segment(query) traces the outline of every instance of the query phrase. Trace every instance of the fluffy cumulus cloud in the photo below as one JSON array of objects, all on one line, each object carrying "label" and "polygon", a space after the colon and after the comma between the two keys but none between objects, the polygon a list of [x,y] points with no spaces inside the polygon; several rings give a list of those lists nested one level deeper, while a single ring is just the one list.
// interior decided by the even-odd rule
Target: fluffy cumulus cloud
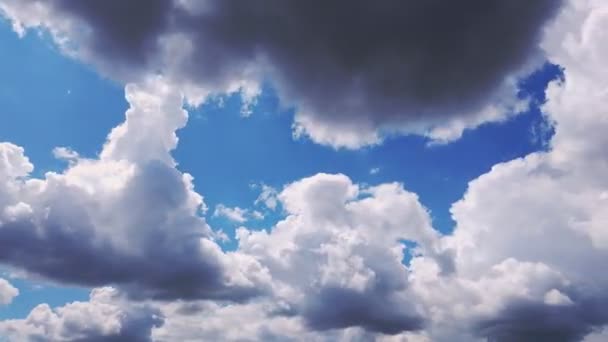
[{"label": "fluffy cumulus cloud", "polygon": [[56,281],[91,286],[116,285],[134,297],[157,298],[216,298],[240,300],[259,294],[265,287],[265,270],[251,258],[223,252],[213,240],[215,235],[201,216],[204,209],[202,197],[193,191],[192,177],[176,170],[169,152],[176,146],[177,140],[174,131],[186,123],[186,113],[182,108],[182,96],[174,93],[160,79],[139,86],[129,85],[126,89],[126,96],[131,105],[124,122],[110,133],[99,159],[74,159],[63,173],[47,173],[43,180],[29,177],[33,167],[20,147],[6,142],[0,145],[0,260],[4,263]]},{"label": "fluffy cumulus cloud", "polygon": [[[549,120],[555,122],[556,132],[550,144],[550,152],[541,152],[494,166],[490,172],[471,182],[465,196],[451,207],[457,226],[453,235],[444,239],[446,244],[455,250],[455,260],[458,278],[467,280],[467,286],[481,286],[490,276],[496,279],[498,270],[509,277],[482,287],[483,291],[472,297],[467,314],[477,335],[500,341],[577,341],[608,323],[606,311],[606,292],[608,281],[605,272],[597,272],[608,256],[606,208],[608,204],[606,173],[608,169],[607,141],[608,113],[603,105],[608,99],[606,69],[603,61],[608,57],[608,51],[603,43],[608,35],[608,8],[604,1],[572,1],[552,26],[543,45],[551,61],[564,67],[564,80],[554,81],[547,89],[547,101],[543,109]],[[448,320],[462,316],[463,311],[444,309],[459,307],[438,301],[436,315]],[[437,291],[450,287],[450,282],[438,281],[437,286],[419,287],[422,292]],[[478,309],[478,315],[470,315],[472,308]],[[425,284],[430,285],[434,277],[430,276]]]},{"label": "fluffy cumulus cloud", "polygon": [[[266,230],[249,230],[243,227],[237,231],[238,251],[253,257],[268,268],[274,287],[272,295],[255,299],[248,303],[221,305],[207,302],[187,303],[173,303],[162,307],[167,318],[165,325],[153,332],[159,341],[208,339],[213,340],[294,340],[303,339],[317,341],[371,337],[377,334],[394,334],[423,329],[428,312],[413,300],[408,277],[408,267],[402,263],[406,253],[427,255],[430,260],[442,260],[436,265],[443,265],[439,244],[439,234],[432,229],[428,212],[419,202],[416,195],[403,189],[398,182],[369,187],[356,185],[345,175],[318,174],[287,185],[276,197],[287,215],[274,226]],[[418,242],[418,247],[404,251],[403,240]]]},{"label": "fluffy cumulus cloud", "polygon": [[[161,64],[166,44],[183,44],[185,53],[168,66],[173,74],[125,87],[130,106],[125,122],[112,131],[98,159],[85,159],[69,149],[57,149],[56,156],[71,160],[66,170],[37,179],[30,177],[33,167],[22,148],[9,143],[0,144],[0,262],[55,281],[96,287],[89,301],[52,309],[42,304],[25,319],[2,321],[0,331],[14,340],[128,340],[327,341],[601,341],[606,338],[608,275],[600,269],[608,258],[608,154],[607,69],[608,7],[604,0],[570,0],[546,29],[541,46],[549,60],[563,67],[564,77],[548,85],[543,113],[556,128],[547,150],[500,164],[471,182],[464,196],[450,208],[457,227],[448,235],[438,234],[417,196],[396,183],[361,185],[340,174],[319,174],[295,181],[278,190],[263,185],[257,202],[281,213],[280,221],[264,230],[237,229],[237,250],[224,253],[213,240],[218,235],[205,221],[203,198],[193,190],[192,177],[177,170],[170,153],[177,143],[175,132],[187,122],[180,91],[174,91],[174,77],[181,78],[194,58],[204,65],[187,80],[193,87],[208,82],[232,81],[260,70],[273,76],[281,94],[306,109],[296,117],[320,125],[343,125],[348,116],[370,123],[373,132],[383,125],[417,124],[454,119],[433,113],[461,97],[456,109],[479,109],[504,89],[506,78],[524,66],[537,46],[541,24],[546,21],[559,2],[467,2],[446,12],[437,11],[445,2],[364,4],[356,1],[319,14],[314,4],[274,4],[269,10],[226,2],[153,2],[136,20],[141,29],[124,36],[120,15],[112,28],[106,27],[107,15],[126,8],[116,2],[4,2],[4,11],[14,19],[16,30],[40,24],[52,28],[58,38],[81,43],[79,53],[103,68],[132,68],[140,62]],[[476,52],[494,61],[486,65],[475,59],[462,62],[455,57],[472,53],[453,44],[495,38],[496,32],[512,32],[500,37],[511,55],[492,56],[494,44]],[[455,83],[462,77],[434,58],[449,58],[459,71],[474,78],[455,87],[435,84],[434,71]],[[425,25],[430,12],[452,27],[450,39],[441,40]],[[387,17],[373,30],[350,23],[361,18],[361,10]],[[479,31],[477,18],[458,14],[483,12],[490,29]],[[328,31],[329,16],[344,16],[344,27]],[[412,31],[400,41],[393,34],[405,27]],[[396,67],[390,79],[376,66]],[[416,78],[436,64],[425,84]],[[397,23],[402,11],[412,17],[409,24]],[[390,55],[395,42],[405,50],[400,54]],[[327,82],[317,82],[317,70],[326,73]],[[88,27],[73,38],[73,25]],[[383,110],[370,116],[366,105]],[[409,81],[423,84],[415,93]],[[425,86],[438,88],[436,94],[427,93]],[[110,59],[118,61],[114,67],[103,64]],[[470,74],[467,63],[480,67]],[[362,41],[348,40],[347,31]],[[407,115],[390,111],[400,106]],[[139,2],[128,2],[134,12]],[[392,101],[395,92],[406,95]],[[412,78],[400,83],[404,73]],[[460,22],[466,18],[466,33]],[[335,103],[323,100],[333,95]]]},{"label": "fluffy cumulus cloud", "polygon": [[268,267],[276,286],[275,294],[293,313],[301,316],[310,328],[320,330],[360,326],[372,331],[392,333],[408,330],[416,330],[422,328],[423,314],[408,298],[407,268],[402,263],[404,256],[401,240],[418,241],[419,249],[411,253],[423,253],[440,258],[437,243],[439,235],[431,228],[429,216],[414,194],[407,192],[398,184],[384,184],[376,187],[362,188],[354,184],[344,175],[319,174],[288,185],[278,196],[288,215],[269,231],[251,231],[241,228],[237,233],[240,251],[252,256]]},{"label": "fluffy cumulus cloud", "polygon": [[490,121],[499,121],[526,108],[516,95],[517,77],[529,71],[540,59],[538,46],[543,26],[559,10],[562,0],[514,1],[491,0],[441,1],[394,0],[379,2],[362,1],[321,1],[291,2],[267,0],[261,2],[172,0],[132,1],[2,0],[0,7],[11,20],[16,31],[22,33],[30,27],[47,28],[65,51],[97,66],[107,74],[123,80],[133,81],[150,72],[161,72],[185,90],[191,102],[201,102],[208,94],[241,91],[245,101],[244,115],[249,113],[264,80],[270,80],[285,105],[297,108],[293,133],[327,145],[352,148],[380,142],[384,135],[394,133],[424,134],[439,142],[458,138],[463,130]]},{"label": "fluffy cumulus cloud", "polygon": [[124,341],[144,342],[151,341],[150,335],[153,328],[161,325],[163,321],[160,311],[145,305],[133,306],[129,308],[125,308],[121,305],[115,290],[111,288],[100,288],[92,291],[88,302],[74,302],[53,310],[46,304],[37,305],[24,320],[7,320],[0,323],[0,331],[12,341],[88,341],[97,342]]}]

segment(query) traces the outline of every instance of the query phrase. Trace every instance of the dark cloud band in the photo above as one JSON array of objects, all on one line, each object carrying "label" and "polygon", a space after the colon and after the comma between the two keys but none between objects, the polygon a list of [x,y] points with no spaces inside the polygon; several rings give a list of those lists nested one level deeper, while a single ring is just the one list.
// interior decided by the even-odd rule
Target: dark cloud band
[{"label": "dark cloud band", "polygon": [[[394,0],[378,1],[239,1],[235,0],[187,1],[154,0],[150,1],[80,1],[52,0],[55,11],[77,22],[84,30],[75,35],[78,44],[87,51],[93,60],[118,77],[154,72],[168,72],[179,82],[198,84],[206,89],[225,89],[226,85],[247,77],[259,82],[268,78],[286,104],[295,106],[306,122],[354,131],[369,129],[405,129],[419,133],[450,118],[473,116],[504,94],[507,78],[520,72],[539,51],[538,44],[544,24],[554,15],[562,0],[514,1],[490,0],[443,1]],[[182,51],[163,51],[162,46],[168,37],[177,35],[191,44]],[[184,54],[178,61],[174,56]]]}]

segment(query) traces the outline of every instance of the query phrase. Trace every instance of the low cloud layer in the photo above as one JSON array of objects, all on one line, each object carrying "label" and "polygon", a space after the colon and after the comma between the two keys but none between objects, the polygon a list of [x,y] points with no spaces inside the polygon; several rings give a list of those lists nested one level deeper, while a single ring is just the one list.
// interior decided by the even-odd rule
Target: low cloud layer
[{"label": "low cloud layer", "polygon": [[162,325],[163,321],[160,311],[145,305],[134,306],[129,308],[121,307],[115,290],[108,288],[93,289],[89,302],[74,302],[53,310],[46,304],[37,305],[24,320],[8,320],[0,322],[0,331],[12,341],[79,341],[102,342],[122,341],[145,342],[152,341],[151,332],[153,328]]},{"label": "low cloud layer", "polygon": [[252,101],[265,80],[273,85],[285,105],[296,107],[295,134],[308,136],[317,142],[334,146],[354,148],[379,142],[386,133],[412,133],[426,135],[438,141],[458,139],[463,130],[490,121],[499,121],[524,109],[516,95],[516,79],[542,60],[539,45],[544,24],[553,17],[561,5],[562,0],[512,1],[493,0],[439,1],[393,0],[380,2],[360,1],[321,1],[291,2],[267,0],[261,2],[168,0],[118,2],[97,0],[84,2],[27,0],[4,0],[0,6],[20,33],[27,27],[47,27],[67,52],[96,65],[107,74],[122,80],[133,81],[151,73],[160,72],[184,89],[191,100],[197,103],[211,93],[242,91],[246,102]]}]

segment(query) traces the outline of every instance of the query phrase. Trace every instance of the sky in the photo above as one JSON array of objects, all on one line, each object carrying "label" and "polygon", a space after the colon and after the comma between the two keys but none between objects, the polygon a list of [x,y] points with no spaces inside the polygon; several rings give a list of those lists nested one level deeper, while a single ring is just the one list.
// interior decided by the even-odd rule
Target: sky
[{"label": "sky", "polygon": [[513,2],[468,0],[456,5],[438,2],[390,1],[382,5],[358,1],[336,5],[317,2],[288,4],[267,0],[262,7],[236,2],[173,0],[116,2],[24,1],[0,0],[0,8],[0,256],[0,340],[15,341],[259,341],[601,341],[608,338],[607,277],[597,270],[608,255],[608,184],[604,176],[608,170],[606,97],[608,9],[600,0]]}]

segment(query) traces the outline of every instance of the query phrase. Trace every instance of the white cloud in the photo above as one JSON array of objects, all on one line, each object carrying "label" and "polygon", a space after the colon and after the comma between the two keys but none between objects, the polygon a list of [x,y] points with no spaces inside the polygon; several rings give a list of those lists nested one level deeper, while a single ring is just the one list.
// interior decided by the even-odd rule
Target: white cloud
[{"label": "white cloud", "polygon": [[[413,276],[426,274],[427,281],[413,287],[427,294],[429,304],[435,307],[436,323],[443,321],[469,322],[475,332],[501,340],[530,340],[528,333],[532,328],[537,339],[559,336],[565,340],[579,340],[593,329],[608,322],[608,317],[593,306],[606,302],[605,292],[608,287],[608,276],[596,270],[608,256],[605,204],[602,195],[608,187],[605,175],[608,170],[608,155],[604,152],[607,145],[608,116],[604,104],[608,99],[606,69],[601,60],[608,58],[608,51],[601,42],[608,31],[608,8],[604,2],[592,1],[572,1],[549,30],[544,45],[551,60],[564,67],[565,81],[555,81],[547,88],[547,104],[542,108],[550,120],[555,122],[556,132],[550,143],[551,151],[534,153],[525,157],[496,165],[490,171],[471,182],[465,196],[453,205],[451,211],[457,226],[453,234],[442,239],[445,245],[454,251],[458,277],[456,281],[479,287],[496,268],[507,261],[513,266],[508,276],[482,291],[474,291],[472,296],[447,300],[430,294],[442,290],[454,291],[452,282],[433,278],[432,268],[415,259]],[[452,334],[438,324],[436,328],[440,340]],[[547,318],[542,322],[525,319],[533,313]],[[525,275],[530,265],[536,265],[536,276]],[[490,308],[475,318],[477,307]],[[495,303],[489,306],[486,297],[489,293]],[[517,283],[519,279],[529,279],[523,283]]]},{"label": "white cloud", "polygon": [[19,295],[19,290],[10,284],[7,280],[0,278],[0,306],[10,304],[15,297]]},{"label": "white cloud", "polygon": [[73,161],[79,158],[79,154],[71,149],[67,147],[55,147],[52,152],[55,158],[60,159],[71,161]]},{"label": "white cloud", "polygon": [[251,217],[256,220],[261,220],[265,218],[264,214],[262,212],[255,210],[251,212]]},{"label": "white cloud", "polygon": [[[276,297],[288,304],[290,308],[303,317],[307,323],[316,329],[343,328],[351,326],[361,326],[373,331],[393,332],[418,328],[421,314],[408,298],[407,267],[403,265],[403,247],[400,240],[413,240],[419,243],[421,251],[432,257],[437,255],[437,241],[440,235],[431,228],[428,214],[418,201],[417,196],[404,190],[400,184],[392,183],[367,188],[353,184],[349,178],[343,175],[320,174],[289,184],[277,197],[288,215],[268,231],[252,231],[242,228],[237,231],[240,252],[254,257],[262,264],[266,265],[273,277]],[[396,310],[386,310],[386,304],[392,302]]]},{"label": "white cloud", "polygon": [[264,219],[264,214],[257,210],[246,209],[238,207],[228,207],[223,204],[218,204],[215,209],[213,215],[216,217],[223,217],[232,222],[237,223],[244,223],[250,220],[259,220]]},{"label": "white cloud", "polygon": [[237,207],[227,207],[222,204],[218,204],[216,207],[213,215],[217,217],[223,217],[233,222],[239,223],[243,223],[247,221],[248,210]]},{"label": "white cloud", "polygon": [[131,304],[128,308],[122,303],[115,290],[111,288],[99,288],[92,291],[88,302],[74,302],[58,308],[52,309],[46,304],[41,304],[35,307],[25,319],[7,320],[0,322],[0,333],[13,341],[40,341],[44,340],[63,341],[131,341],[141,342],[151,341],[150,336],[152,328],[162,325],[163,319],[159,311],[148,306]]},{"label": "white cloud", "polygon": [[0,144],[0,237],[3,243],[0,261],[12,266],[56,281],[88,286],[115,285],[133,297],[154,298],[219,298],[239,300],[258,294],[265,288],[264,271],[251,257],[223,252],[213,240],[217,236],[201,216],[205,209],[203,198],[193,190],[192,176],[178,171],[170,154],[177,144],[176,130],[185,124],[188,115],[182,108],[182,94],[172,91],[159,77],[138,85],[127,85],[125,92],[130,105],[125,122],[113,129],[98,159],[76,159],[61,173],[48,172],[43,179],[29,178],[33,167],[20,147],[7,143]]}]

